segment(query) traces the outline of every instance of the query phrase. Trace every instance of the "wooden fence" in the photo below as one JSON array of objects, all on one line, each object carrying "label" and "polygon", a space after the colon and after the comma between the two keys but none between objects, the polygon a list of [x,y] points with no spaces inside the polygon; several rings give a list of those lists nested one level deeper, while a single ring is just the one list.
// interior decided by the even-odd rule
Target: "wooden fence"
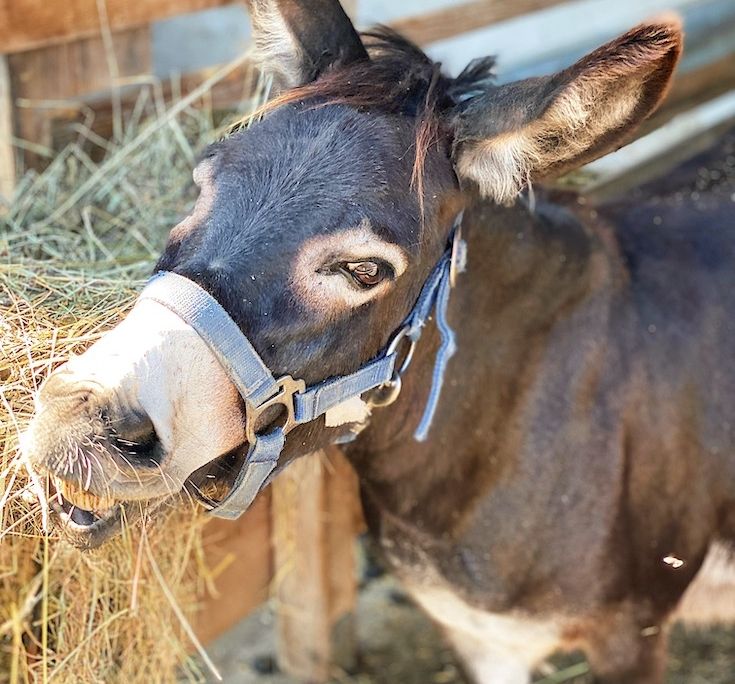
[{"label": "wooden fence", "polygon": [[[503,80],[557,69],[647,16],[671,7],[684,16],[688,47],[670,95],[660,112],[647,124],[635,164],[638,169],[713,128],[735,119],[735,104],[731,92],[735,85],[735,3],[730,0],[587,0],[566,3],[559,0],[438,0],[426,4],[419,0],[391,4],[374,0],[354,0],[343,4],[359,25],[362,16],[386,22],[424,47],[454,71],[474,57],[500,51],[499,78]],[[281,661],[287,669],[313,682],[326,678],[331,627],[352,608],[355,596],[354,536],[360,527],[354,474],[336,452],[309,458],[292,466],[238,523],[212,523],[208,544],[211,562],[225,566],[218,583],[220,594],[203,612],[199,630],[205,642],[229,628],[273,591],[282,606],[279,629],[282,639]],[[36,152],[62,143],[64,126],[93,110],[96,130],[104,134],[111,131],[111,100],[124,107],[135,99],[135,88],[150,87],[152,67],[151,24],[171,16],[226,6],[227,0],[8,0],[0,3],[0,173],[0,196],[11,197],[18,169],[43,162]],[[247,96],[253,83],[242,66],[216,86],[211,96],[216,107],[231,107]],[[595,189],[630,172],[630,164],[611,156],[595,165]],[[206,70],[183,75],[177,86],[183,94],[192,90],[212,72]],[[165,96],[175,85],[165,81],[159,85]]]},{"label": "wooden fence", "polygon": [[[111,133],[110,97],[103,94],[115,85],[126,84],[121,96],[130,103],[135,102],[134,84],[149,88],[152,65],[151,24],[171,16],[233,4],[227,0],[68,0],[58,4],[38,0],[15,0],[0,4],[0,150],[0,196],[11,196],[17,169],[42,164],[37,150],[52,149],[64,141],[62,122],[79,121],[90,108],[95,112],[95,130],[103,135]],[[645,17],[670,7],[684,15],[687,32],[687,50],[672,92],[664,108],[645,131],[657,127],[682,110],[734,87],[733,46],[735,42],[735,4],[730,0],[622,0],[613,4],[603,0],[564,2],[557,0],[483,0],[431,2],[431,10],[421,12],[419,0],[400,3],[400,10],[377,0],[352,0],[344,4],[358,22],[361,16],[384,20],[456,69],[473,57],[498,51],[501,80],[561,67],[590,48]],[[252,84],[244,77],[248,67],[241,67],[214,89],[214,106],[225,108],[241,101]],[[206,72],[183,74],[180,86],[184,93],[194,88],[210,73]],[[170,92],[169,83],[162,83],[163,93]]]}]

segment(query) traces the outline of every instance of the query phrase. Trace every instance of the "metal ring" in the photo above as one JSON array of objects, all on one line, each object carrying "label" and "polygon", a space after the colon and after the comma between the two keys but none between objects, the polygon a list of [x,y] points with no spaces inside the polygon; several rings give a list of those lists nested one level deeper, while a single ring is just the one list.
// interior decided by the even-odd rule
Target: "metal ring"
[{"label": "metal ring", "polygon": [[401,341],[405,338],[408,333],[408,327],[404,326],[396,333],[391,341],[388,346],[386,352],[386,357],[397,352],[397,348]]},{"label": "metal ring", "polygon": [[404,339],[408,339],[409,345],[408,349],[400,367],[394,372],[393,379],[396,380],[400,378],[410,365],[414,355],[417,344],[417,341],[409,337],[409,328],[406,326],[399,330],[390,343],[386,351],[386,356],[397,354],[398,348],[400,344]]}]

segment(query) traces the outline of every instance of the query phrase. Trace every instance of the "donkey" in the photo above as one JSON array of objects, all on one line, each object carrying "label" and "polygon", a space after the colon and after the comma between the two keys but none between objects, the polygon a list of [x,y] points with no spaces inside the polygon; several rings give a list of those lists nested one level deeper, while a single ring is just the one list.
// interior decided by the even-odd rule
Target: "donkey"
[{"label": "donkey", "polygon": [[187,488],[213,509],[237,516],[272,477],[299,456],[339,441],[359,475],[368,527],[412,597],[441,625],[477,683],[527,683],[535,666],[556,650],[583,648],[601,682],[662,682],[669,620],[710,550],[722,551],[735,530],[735,361],[730,349],[735,307],[734,226],[720,209],[700,209],[696,223],[688,219],[688,201],[593,215],[520,195],[528,184],[566,172],[621,146],[664,97],[683,44],[679,21],[670,15],[643,23],[555,75],[496,85],[491,57],[478,60],[453,79],[416,47],[385,28],[359,36],[335,0],[252,0],[251,9],[259,58],[279,91],[258,122],[209,147],[193,174],[200,193],[192,213],[172,230],[154,279],[128,317],[87,351],[56,370],[43,385],[23,448],[34,470],[49,477],[59,525],[80,547],[94,547],[119,531],[120,521]]}]

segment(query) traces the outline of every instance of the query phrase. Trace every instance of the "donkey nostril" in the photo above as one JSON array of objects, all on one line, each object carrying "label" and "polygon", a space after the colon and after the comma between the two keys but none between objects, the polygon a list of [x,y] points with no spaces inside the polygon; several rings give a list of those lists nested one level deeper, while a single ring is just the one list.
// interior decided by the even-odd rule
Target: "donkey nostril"
[{"label": "donkey nostril", "polygon": [[159,442],[153,423],[145,413],[138,411],[131,411],[123,416],[111,421],[112,437],[117,446],[127,453],[144,456],[150,456]]},{"label": "donkey nostril", "polygon": [[42,402],[49,402],[53,401],[76,402],[83,404],[95,403],[102,389],[93,382],[78,379],[69,371],[61,370],[51,374],[41,387],[39,397]]}]

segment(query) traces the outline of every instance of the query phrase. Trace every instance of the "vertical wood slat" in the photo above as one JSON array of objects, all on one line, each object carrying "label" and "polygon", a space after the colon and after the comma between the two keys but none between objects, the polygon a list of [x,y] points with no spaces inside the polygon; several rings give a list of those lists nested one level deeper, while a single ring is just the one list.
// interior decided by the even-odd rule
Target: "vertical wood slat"
[{"label": "vertical wood slat", "polygon": [[[354,472],[337,450],[333,448],[328,454],[318,453],[296,460],[273,484],[273,510],[275,565],[274,593],[277,600],[279,651],[279,664],[287,673],[309,682],[322,682],[328,679],[332,655],[332,640],[334,627],[341,621],[343,629],[353,629],[349,616],[355,605],[357,592],[355,551],[357,482]],[[342,643],[354,643],[354,638],[341,638]]]},{"label": "vertical wood slat", "polygon": [[9,70],[7,57],[0,55],[0,198],[8,202],[12,197],[16,182],[16,174],[15,151],[12,141],[13,131],[13,102]]}]

